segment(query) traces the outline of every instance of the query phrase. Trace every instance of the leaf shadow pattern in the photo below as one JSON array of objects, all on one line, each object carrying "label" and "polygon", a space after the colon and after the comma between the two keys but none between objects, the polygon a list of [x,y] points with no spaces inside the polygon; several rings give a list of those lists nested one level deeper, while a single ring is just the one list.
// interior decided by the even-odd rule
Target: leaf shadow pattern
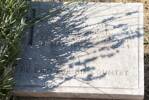
[{"label": "leaf shadow pattern", "polygon": [[[32,46],[27,46],[22,54],[22,59],[18,63],[16,70],[16,87],[18,88],[23,86],[26,87],[40,87],[40,89],[53,89],[59,86],[67,81],[74,79],[80,80],[86,82],[92,81],[93,80],[102,79],[106,77],[107,73],[103,73],[95,76],[91,72],[95,71],[100,65],[97,63],[98,59],[112,58],[113,57],[120,52],[119,48],[123,46],[126,41],[140,38],[142,35],[139,28],[135,28],[135,30],[129,30],[130,27],[137,26],[135,25],[129,26],[131,25],[121,23],[116,25],[111,22],[121,20],[127,20],[122,18],[126,17],[124,16],[129,16],[134,15],[139,13],[137,11],[122,13],[116,15],[114,14],[105,15],[105,17],[101,16],[97,17],[96,16],[97,20],[93,20],[94,14],[95,13],[89,12],[91,7],[97,7],[96,3],[92,4],[85,2],[78,3],[72,3],[65,5],[60,4],[60,7],[56,7],[62,9],[62,11],[54,16],[47,19],[39,23],[35,26],[34,35],[34,41]],[[48,12],[48,10],[39,10],[37,15],[42,13]],[[114,34],[111,34],[110,32],[117,29],[121,30]],[[83,73],[82,77],[77,71]],[[114,8],[122,5],[118,5],[113,7]],[[93,16],[87,16],[92,14]],[[100,35],[104,35],[101,38]],[[95,63],[92,66],[91,63]],[[103,11],[101,10],[99,13]]]}]

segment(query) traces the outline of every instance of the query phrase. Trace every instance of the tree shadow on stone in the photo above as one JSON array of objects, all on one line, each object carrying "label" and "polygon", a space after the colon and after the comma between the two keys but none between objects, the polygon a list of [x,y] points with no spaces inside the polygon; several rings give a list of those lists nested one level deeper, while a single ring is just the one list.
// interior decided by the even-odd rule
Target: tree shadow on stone
[{"label": "tree shadow on stone", "polygon": [[[92,21],[88,22],[90,18],[88,15],[87,10],[94,6],[94,4],[90,5],[90,7],[88,3],[72,3],[65,5],[60,4],[61,7],[56,7],[62,9],[62,11],[54,16],[47,19],[41,22],[35,26],[34,39],[33,46],[29,46],[25,48],[25,53],[24,51],[22,55],[22,59],[18,62],[18,66],[16,70],[16,80],[18,80],[16,86],[27,86],[27,87],[31,86],[40,87],[44,89],[53,89],[68,81],[72,79],[78,79],[84,81],[90,81],[106,77],[107,73],[103,73],[99,76],[95,76],[89,72],[96,70],[96,67],[101,66],[97,64],[91,66],[87,64],[92,62],[96,62],[100,58],[104,59],[105,58],[111,58],[120,52],[119,49],[126,41],[138,38],[142,36],[139,32],[139,28],[134,31],[129,31],[128,29],[129,25],[125,24],[112,25],[110,22],[124,17],[125,16],[118,17],[112,16],[105,18],[99,22],[92,23]],[[111,31],[116,29],[121,29],[122,33],[112,34],[106,34]],[[82,73],[88,73],[82,77],[75,73],[75,71],[84,72]],[[125,15],[126,17],[139,12],[127,12]],[[103,33],[106,35],[104,38],[98,38],[99,34]],[[37,12],[40,14],[46,10]],[[89,14],[93,14],[90,11]],[[107,28],[110,27],[110,29]]]}]

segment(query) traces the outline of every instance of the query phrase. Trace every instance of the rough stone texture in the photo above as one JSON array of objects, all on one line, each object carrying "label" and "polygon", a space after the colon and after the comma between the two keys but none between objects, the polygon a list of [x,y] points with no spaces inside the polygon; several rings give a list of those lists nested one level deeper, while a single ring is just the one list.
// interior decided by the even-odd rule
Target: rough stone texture
[{"label": "rough stone texture", "polygon": [[[43,21],[34,27],[33,46],[25,44],[24,51],[22,54],[22,59],[20,60],[16,69],[16,87],[15,94],[22,96],[33,96],[38,97],[42,96],[47,97],[57,97],[90,98],[99,98],[122,99],[127,99],[142,100],[144,93],[144,79],[143,44],[143,8],[142,4],[137,3],[133,4],[129,3],[130,4],[114,3],[109,4],[99,3],[75,3],[64,6],[61,4],[55,5],[59,10],[61,7],[60,13],[52,13],[53,17],[48,18],[47,20]],[[36,15],[38,16],[42,13],[49,12],[45,9],[46,6],[39,5],[45,8],[41,9],[37,9]]]},{"label": "rough stone texture", "polygon": [[[43,97],[37,97],[39,98],[35,97],[18,97],[14,99],[17,100],[123,100],[121,99],[92,99],[78,98],[79,99],[73,98],[53,98],[45,97],[47,98]],[[129,100],[127,99],[122,99],[125,100]]]}]

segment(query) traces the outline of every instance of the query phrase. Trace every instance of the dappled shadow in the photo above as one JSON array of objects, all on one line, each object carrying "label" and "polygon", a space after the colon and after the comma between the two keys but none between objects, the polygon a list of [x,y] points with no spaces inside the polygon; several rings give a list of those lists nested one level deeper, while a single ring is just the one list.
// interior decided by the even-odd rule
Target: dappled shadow
[{"label": "dappled shadow", "polygon": [[[45,88],[52,89],[72,79],[78,79],[84,81],[90,81],[95,80],[102,79],[106,77],[107,73],[102,73],[99,75],[94,75],[92,72],[96,71],[100,66],[98,63],[99,60],[104,59],[109,59],[115,56],[120,53],[122,48],[129,48],[129,43],[134,40],[138,41],[138,38],[142,36],[138,27],[139,23],[135,24],[135,23],[130,24],[127,23],[130,19],[133,15],[138,14],[138,11],[134,11],[132,12],[128,11],[119,13],[109,13],[111,14],[101,16],[103,11],[103,9],[97,13],[93,13],[101,9],[95,9],[98,5],[95,3],[91,4],[87,3],[69,3],[71,4],[64,5],[60,4],[60,6],[57,4],[53,6],[57,8],[62,10],[58,13],[53,13],[56,15],[43,21],[36,25],[34,29],[33,44],[32,46],[28,45],[22,55],[22,59],[18,62],[18,66],[16,70],[16,87],[23,86],[28,86],[26,87],[32,86]],[[106,6],[103,3],[102,6],[103,8],[108,10],[116,8],[121,5],[116,4],[112,7]],[[48,9],[41,9],[43,10],[38,9],[36,15],[40,16],[39,15],[46,12],[48,13]]]}]

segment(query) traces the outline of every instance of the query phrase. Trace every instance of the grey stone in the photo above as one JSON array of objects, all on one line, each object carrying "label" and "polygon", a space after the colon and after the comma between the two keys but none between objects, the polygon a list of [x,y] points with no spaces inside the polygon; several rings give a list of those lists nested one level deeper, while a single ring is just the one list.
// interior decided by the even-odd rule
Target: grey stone
[{"label": "grey stone", "polygon": [[[78,3],[76,2],[68,4],[66,1],[64,4],[60,4],[61,11],[57,13],[50,13],[52,16],[34,26],[33,45],[27,45],[25,46],[21,56],[22,58],[18,63],[16,69],[16,73],[15,77],[16,81],[16,86],[14,92],[15,95],[23,96],[48,97],[82,98],[93,98],[116,99],[139,100],[143,100],[144,94],[144,72],[143,29],[143,5],[139,3],[95,3],[91,2],[87,3]],[[35,16],[39,16],[49,11],[48,9],[38,9]]]}]

